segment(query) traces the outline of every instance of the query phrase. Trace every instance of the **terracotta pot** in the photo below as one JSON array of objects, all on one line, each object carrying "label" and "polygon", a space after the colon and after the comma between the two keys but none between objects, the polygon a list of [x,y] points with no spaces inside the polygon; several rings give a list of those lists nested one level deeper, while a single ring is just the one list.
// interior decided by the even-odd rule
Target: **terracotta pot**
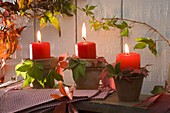
[{"label": "terracotta pot", "polygon": [[105,68],[105,63],[99,62],[98,62],[97,66],[94,66],[93,62],[97,59],[82,59],[80,60],[85,60],[86,62],[86,66],[85,64],[86,69],[85,73],[87,74],[85,76],[87,77],[80,76],[76,82],[75,80],[76,85],[76,89],[98,89],[99,83],[99,76],[104,68]]},{"label": "terracotta pot", "polygon": [[98,89],[99,83],[99,76],[103,69],[104,68],[87,68],[86,66],[86,77],[82,77],[82,76],[77,79],[79,80],[75,81],[76,85],[76,89]]},{"label": "terracotta pot", "polygon": [[[57,67],[58,63],[58,58],[52,57],[51,58],[45,59],[40,59],[32,60],[35,62],[43,65],[43,77],[45,78],[49,72],[50,69],[55,69]],[[32,85],[32,87],[37,89],[42,88],[43,88],[39,83],[37,80],[35,80]],[[49,86],[45,85],[45,88],[51,88]]]},{"label": "terracotta pot", "polygon": [[143,76],[138,76],[134,77],[129,77],[130,79],[130,81],[129,81],[124,78],[120,79],[122,80],[116,79],[114,79],[117,93],[118,95],[119,100],[122,101],[128,101],[126,102],[131,101],[138,101],[139,99],[140,94],[143,82]]}]

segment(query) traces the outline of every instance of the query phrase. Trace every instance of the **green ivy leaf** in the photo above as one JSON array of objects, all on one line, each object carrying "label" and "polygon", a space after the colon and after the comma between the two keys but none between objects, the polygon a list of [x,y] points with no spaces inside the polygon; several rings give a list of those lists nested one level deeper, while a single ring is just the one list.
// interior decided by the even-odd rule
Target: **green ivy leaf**
[{"label": "green ivy leaf", "polygon": [[41,29],[45,27],[47,24],[47,17],[41,17],[39,21],[40,25],[40,27]]},{"label": "green ivy leaf", "polygon": [[53,16],[51,16],[50,18],[49,16],[50,23],[59,31],[60,31],[60,27],[59,23],[58,18],[57,18]]},{"label": "green ivy leaf", "polygon": [[151,38],[139,37],[141,38],[136,38],[136,41],[140,43],[136,44],[134,48],[137,49],[142,49],[146,47],[148,44],[148,47],[152,54],[155,54],[153,55],[157,56],[156,43],[157,42],[154,42]]},{"label": "green ivy leaf", "polygon": [[46,14],[45,15],[49,18],[53,16],[52,12],[48,11],[44,13]]},{"label": "green ivy leaf", "polygon": [[27,60],[23,63],[21,63],[17,65],[16,64],[15,71],[26,72],[26,71],[31,69],[33,66],[33,62],[29,60]]},{"label": "green ivy leaf", "polygon": [[74,60],[70,60],[69,62],[69,66],[68,69],[72,69],[78,65],[79,64],[78,61]]},{"label": "green ivy leaf", "polygon": [[122,30],[121,33],[122,38],[124,36],[128,36],[129,34],[129,28],[126,28]]},{"label": "green ivy leaf", "polygon": [[150,92],[153,94],[157,94],[165,92],[165,88],[162,86],[161,86],[157,85],[159,86],[154,86],[153,90]]},{"label": "green ivy leaf", "polygon": [[79,72],[79,74],[85,77],[85,65],[83,64],[84,65],[80,64],[75,68],[78,68]]},{"label": "green ivy leaf", "polygon": [[122,23],[122,27],[123,29],[128,27],[128,25],[124,20]]},{"label": "green ivy leaf", "polygon": [[35,80],[35,79],[27,75],[26,76],[26,77],[23,83],[23,87],[22,85],[23,88],[27,86]]},{"label": "green ivy leaf", "polygon": [[128,28],[128,24],[124,21],[120,24],[115,24],[116,27],[123,30],[123,29]]},{"label": "green ivy leaf", "polygon": [[149,46],[149,50],[156,56],[157,56],[156,43],[152,42],[154,43],[150,43]]},{"label": "green ivy leaf", "polygon": [[93,22],[91,25],[91,27],[95,29],[95,30],[99,30],[101,27],[101,23],[99,22]]},{"label": "green ivy leaf", "polygon": [[48,87],[53,88],[55,84],[54,77],[54,72],[55,71],[51,70],[50,71],[46,77],[46,82],[45,82],[47,86],[48,84]]},{"label": "green ivy leaf", "polygon": [[120,62],[116,64],[115,67],[115,71],[116,73],[114,74],[117,74],[121,71],[120,66]]},{"label": "green ivy leaf", "polygon": [[80,62],[79,60],[80,64],[85,65],[86,63],[86,61],[80,60]]},{"label": "green ivy leaf", "polygon": [[88,8],[88,10],[92,10],[96,8],[96,6],[91,6]]},{"label": "green ivy leaf", "polygon": [[73,70],[72,68],[73,77],[74,81],[77,81],[80,75],[79,73],[79,69],[78,68],[74,68]]},{"label": "green ivy leaf", "polygon": [[77,10],[75,6],[72,4],[70,4],[70,8],[73,13],[76,14]]},{"label": "green ivy leaf", "polygon": [[51,70],[51,72],[54,77],[54,79],[56,79],[58,81],[64,81],[62,75],[61,75],[54,70]]},{"label": "green ivy leaf", "polygon": [[38,69],[38,67],[36,65],[26,73],[31,77],[38,79],[36,80],[41,80],[42,82],[43,78],[43,70]]},{"label": "green ivy leaf", "polygon": [[111,77],[116,76],[112,73],[107,73],[107,77],[109,78],[113,78]]},{"label": "green ivy leaf", "polygon": [[134,46],[134,49],[142,49],[146,48],[147,44],[142,42],[139,43]]},{"label": "green ivy leaf", "polygon": [[73,74],[73,78],[76,82],[78,80],[79,76],[84,76],[85,78],[85,67],[86,61],[80,60],[77,58],[73,58],[69,60],[69,68],[67,69],[71,69]]},{"label": "green ivy leaf", "polygon": [[103,29],[106,30],[110,30],[108,26],[104,25],[103,24]]},{"label": "green ivy leaf", "polygon": [[148,44],[153,42],[153,40],[149,38],[141,37],[134,39],[138,42],[142,42]]},{"label": "green ivy leaf", "polygon": [[89,15],[92,16],[95,14],[91,11],[97,6],[92,6],[86,5],[84,9],[83,7],[82,9],[86,14],[88,17]]},{"label": "green ivy leaf", "polygon": [[111,73],[115,74],[115,70],[111,64],[107,64],[109,65],[106,65],[106,70],[110,73]]}]

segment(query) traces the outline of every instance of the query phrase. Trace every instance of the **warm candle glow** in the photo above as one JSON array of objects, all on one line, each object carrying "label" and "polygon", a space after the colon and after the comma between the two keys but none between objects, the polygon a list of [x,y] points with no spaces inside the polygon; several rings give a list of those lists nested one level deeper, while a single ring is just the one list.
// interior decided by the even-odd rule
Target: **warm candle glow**
[{"label": "warm candle glow", "polygon": [[76,43],[75,48],[75,55],[78,56],[78,47]]},{"label": "warm candle glow", "polygon": [[39,30],[37,33],[37,38],[38,42],[41,42],[41,34]]},{"label": "warm candle glow", "polygon": [[86,28],[85,23],[83,23],[82,28],[82,38],[86,38]]},{"label": "warm candle glow", "polygon": [[125,53],[129,54],[129,48],[127,44],[125,44]]}]

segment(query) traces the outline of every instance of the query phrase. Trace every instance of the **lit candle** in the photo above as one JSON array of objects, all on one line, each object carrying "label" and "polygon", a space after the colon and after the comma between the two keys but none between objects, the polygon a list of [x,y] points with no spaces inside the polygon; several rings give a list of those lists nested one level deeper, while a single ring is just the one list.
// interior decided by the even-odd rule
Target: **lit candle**
[{"label": "lit candle", "polygon": [[80,42],[75,45],[75,53],[79,58],[86,59],[95,59],[96,57],[96,44],[93,42],[86,41],[86,28],[85,23],[83,23],[82,30],[82,38],[85,40],[82,42]]},{"label": "lit candle", "polygon": [[125,68],[138,69],[140,68],[140,54],[134,52],[130,52],[129,54],[129,48],[127,44],[125,44],[125,53],[121,53],[116,56],[116,63],[119,63],[120,61],[120,66],[121,70],[124,70]]},{"label": "lit candle", "polygon": [[41,34],[39,30],[37,33],[37,38],[38,42],[34,42],[30,44],[30,59],[43,59],[50,58],[50,46],[49,42],[41,42]]}]

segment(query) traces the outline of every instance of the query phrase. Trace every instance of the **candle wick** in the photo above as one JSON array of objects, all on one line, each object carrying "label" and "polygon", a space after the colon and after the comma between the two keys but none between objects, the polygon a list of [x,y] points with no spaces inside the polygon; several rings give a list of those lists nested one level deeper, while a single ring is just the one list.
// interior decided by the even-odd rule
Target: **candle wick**
[{"label": "candle wick", "polygon": [[126,55],[129,55],[129,53],[126,53]]},{"label": "candle wick", "polygon": [[83,39],[86,43],[86,38],[83,37]]},{"label": "candle wick", "polygon": [[39,39],[38,42],[39,43],[40,43]]}]

